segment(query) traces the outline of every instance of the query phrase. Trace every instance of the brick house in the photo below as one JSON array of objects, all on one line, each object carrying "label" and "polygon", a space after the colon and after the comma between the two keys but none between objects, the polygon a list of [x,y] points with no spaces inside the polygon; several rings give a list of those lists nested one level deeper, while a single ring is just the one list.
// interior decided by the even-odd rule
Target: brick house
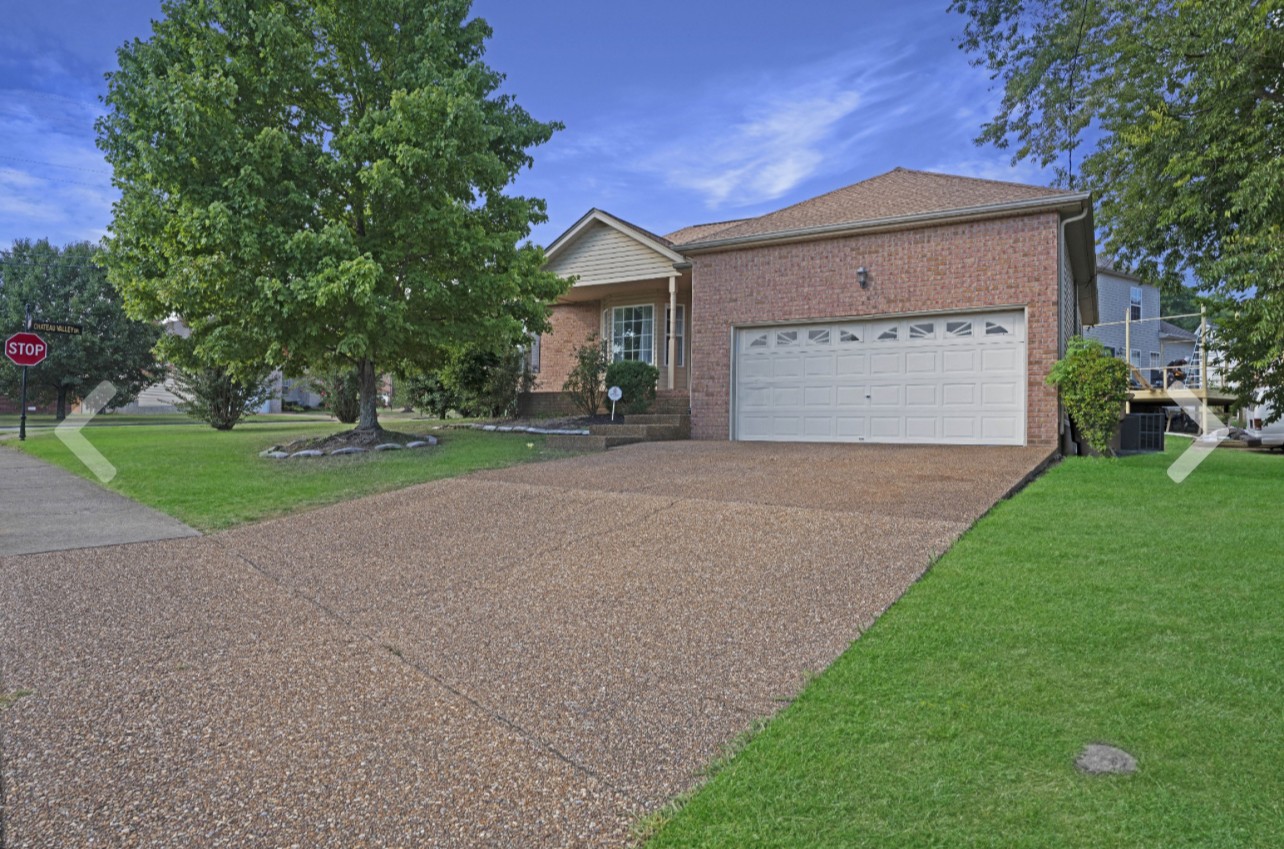
[{"label": "brick house", "polygon": [[689,406],[694,439],[1040,445],[1055,446],[1066,430],[1057,395],[1043,380],[1070,336],[1097,320],[1091,197],[1079,192],[899,169],[760,217],[692,226],[662,237],[594,208],[548,247],[548,268],[576,282],[551,310],[551,332],[537,340],[539,373],[526,409],[550,411],[565,407],[560,391],[578,348],[592,332],[608,341],[614,359],[642,359],[659,367],[661,394]]}]

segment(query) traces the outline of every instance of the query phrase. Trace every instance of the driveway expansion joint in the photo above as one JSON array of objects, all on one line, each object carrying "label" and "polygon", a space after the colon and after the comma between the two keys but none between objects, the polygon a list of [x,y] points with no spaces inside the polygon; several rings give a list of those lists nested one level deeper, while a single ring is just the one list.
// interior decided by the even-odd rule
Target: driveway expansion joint
[{"label": "driveway expansion joint", "polygon": [[[231,557],[245,564],[249,569],[274,585],[318,610],[384,654],[392,656],[399,663],[432,681],[454,696],[469,704],[491,719],[515,732],[534,746],[563,762],[573,769],[590,777],[608,789],[636,805],[643,802],[610,780],[604,775],[560,750],[537,734],[469,694],[423,665],[405,656],[405,652],[395,651],[325,603],[280,580],[239,551],[226,547],[216,538],[210,536],[211,541]],[[6,848],[0,841],[0,849]]]}]

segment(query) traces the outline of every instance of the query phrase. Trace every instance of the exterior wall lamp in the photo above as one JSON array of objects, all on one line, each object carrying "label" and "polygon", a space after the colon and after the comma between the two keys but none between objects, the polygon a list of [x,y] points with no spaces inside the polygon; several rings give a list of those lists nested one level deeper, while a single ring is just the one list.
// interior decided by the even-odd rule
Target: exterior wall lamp
[{"label": "exterior wall lamp", "polygon": [[869,273],[867,267],[862,266],[857,269],[857,276],[859,284],[861,288],[868,288],[868,283]]}]

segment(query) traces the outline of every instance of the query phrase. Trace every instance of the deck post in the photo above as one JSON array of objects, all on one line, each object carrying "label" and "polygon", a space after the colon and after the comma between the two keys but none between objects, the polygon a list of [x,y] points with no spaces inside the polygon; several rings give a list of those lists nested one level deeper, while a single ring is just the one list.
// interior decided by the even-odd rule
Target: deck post
[{"label": "deck post", "polygon": [[[1131,305],[1126,309],[1125,320],[1125,349],[1124,356],[1125,362],[1132,366],[1131,359]],[[1125,402],[1125,414],[1131,414],[1131,400]]]},{"label": "deck post", "polygon": [[1203,392],[1204,398],[1200,408],[1201,414],[1200,430],[1202,434],[1206,434],[1208,429],[1208,395],[1210,384],[1208,370],[1208,333],[1207,310],[1205,305],[1201,305],[1200,364],[1200,388]]}]

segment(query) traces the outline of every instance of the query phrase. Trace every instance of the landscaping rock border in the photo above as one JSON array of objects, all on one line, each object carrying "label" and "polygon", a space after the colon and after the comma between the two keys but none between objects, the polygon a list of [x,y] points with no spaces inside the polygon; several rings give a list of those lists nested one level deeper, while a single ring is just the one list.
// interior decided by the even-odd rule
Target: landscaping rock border
[{"label": "landscaping rock border", "polygon": [[526,433],[544,435],[586,435],[591,432],[585,428],[546,428],[535,426],[515,426],[470,424],[457,427],[488,432],[509,433]]},{"label": "landscaping rock border", "polygon": [[274,446],[259,453],[260,457],[269,459],[316,458],[328,456],[344,456],[368,453],[370,451],[378,452],[411,449],[418,449],[436,446],[439,442],[437,437],[430,435],[425,435],[405,444],[391,442],[379,444],[370,449],[353,446],[343,447],[327,451],[316,449],[308,449],[292,452],[281,451],[281,446]]}]

